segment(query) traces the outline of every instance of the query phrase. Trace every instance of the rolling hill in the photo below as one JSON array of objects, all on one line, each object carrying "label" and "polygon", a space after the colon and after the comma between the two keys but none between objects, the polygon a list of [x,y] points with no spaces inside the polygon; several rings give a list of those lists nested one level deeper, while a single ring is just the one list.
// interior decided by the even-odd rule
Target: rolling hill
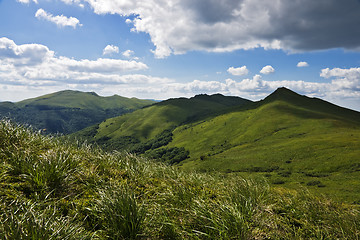
[{"label": "rolling hill", "polygon": [[171,131],[177,126],[196,121],[224,113],[238,107],[245,106],[252,103],[252,101],[237,97],[228,97],[218,94],[213,95],[198,95],[189,99],[185,98],[171,99],[161,102],[155,104],[146,108],[141,109],[130,114],[126,114],[121,116],[108,119],[100,124],[87,128],[75,135],[92,139],[105,145],[111,144],[115,149],[126,149],[134,143],[143,143],[152,139],[156,138],[165,131]]},{"label": "rolling hill", "polygon": [[102,97],[93,92],[85,92],[66,90],[14,103],[10,102],[0,102],[0,117],[9,117],[17,122],[30,125],[36,129],[42,129],[49,133],[62,133],[66,134],[78,131],[86,127],[100,122],[108,118],[121,115],[154,103],[154,101],[146,100],[142,100],[134,98],[127,98],[115,95],[110,97]]},{"label": "rolling hill", "polygon": [[302,185],[308,186],[315,191],[335,195],[340,198],[352,201],[360,201],[360,113],[334,105],[320,99],[303,96],[285,88],[280,88],[262,101],[254,102],[217,95],[209,96],[199,96],[189,99],[172,99],[119,117],[106,120],[97,126],[87,130],[88,136],[93,136],[96,141],[110,149],[126,149],[139,153],[145,153],[146,156],[176,164],[183,169],[206,171],[217,171],[248,176],[256,174],[268,178],[271,183],[283,185],[292,188],[297,188]]}]

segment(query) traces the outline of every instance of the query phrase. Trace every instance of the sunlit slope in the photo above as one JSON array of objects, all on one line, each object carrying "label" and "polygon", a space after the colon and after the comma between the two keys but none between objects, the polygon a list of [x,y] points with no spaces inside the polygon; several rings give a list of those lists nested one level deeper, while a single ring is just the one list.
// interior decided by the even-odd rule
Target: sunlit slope
[{"label": "sunlit slope", "polygon": [[93,92],[85,92],[66,90],[46,95],[35,98],[29,99],[16,103],[16,106],[20,107],[31,106],[40,106],[63,107],[69,108],[92,109],[99,109],[104,110],[108,109],[121,108],[131,110],[137,109],[150,104],[155,103],[150,100],[142,100],[135,98],[129,98],[123,97],[116,95],[108,97],[102,97]]},{"label": "sunlit slope", "polygon": [[102,97],[92,92],[85,92],[66,90],[30,99],[15,103],[7,102],[0,103],[0,117],[9,117],[17,122],[33,126],[36,129],[42,129],[49,133],[62,133],[66,134],[78,131],[86,127],[99,123],[108,118],[121,115],[135,110],[154,103],[154,101],[135,99],[137,98],[126,98],[115,95],[110,97]]},{"label": "sunlit slope", "polygon": [[353,184],[344,187],[349,191],[356,189],[360,191],[359,175],[360,171],[360,113],[339,107],[318,99],[313,99],[298,95],[288,90],[280,89],[261,102],[257,103],[257,107],[249,110],[231,112],[203,121],[178,127],[173,132],[173,140],[168,147],[183,147],[190,151],[190,158],[182,162],[182,168],[187,169],[196,169],[204,171],[218,170],[228,172],[257,173],[270,178],[273,182],[285,183],[302,182],[306,184],[313,180],[321,182],[317,185],[324,184],[331,185],[334,192],[341,187],[336,183]]},{"label": "sunlit slope", "polygon": [[152,138],[166,129],[172,128],[187,122],[191,122],[206,118],[223,113],[234,107],[237,107],[252,103],[251,101],[236,97],[228,97],[218,94],[214,95],[199,95],[189,99],[184,98],[172,99],[162,102],[153,105],[119,117],[108,119],[100,124],[95,136],[95,139],[105,138],[115,139],[120,137],[129,136],[139,139],[141,141]]}]

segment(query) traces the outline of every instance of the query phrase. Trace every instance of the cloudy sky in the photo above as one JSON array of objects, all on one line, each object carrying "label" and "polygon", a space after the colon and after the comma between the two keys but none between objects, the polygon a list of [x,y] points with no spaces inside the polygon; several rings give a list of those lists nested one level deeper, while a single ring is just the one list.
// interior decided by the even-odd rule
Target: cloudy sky
[{"label": "cloudy sky", "polygon": [[199,93],[233,95],[258,101],[278,88],[285,86],[301,94],[313,97],[319,97],[345,107],[360,110],[360,0],[354,0],[161,0],[0,0],[0,101],[16,101],[66,89],[94,91],[103,96],[117,95],[150,99],[164,99],[183,96],[189,97]]}]

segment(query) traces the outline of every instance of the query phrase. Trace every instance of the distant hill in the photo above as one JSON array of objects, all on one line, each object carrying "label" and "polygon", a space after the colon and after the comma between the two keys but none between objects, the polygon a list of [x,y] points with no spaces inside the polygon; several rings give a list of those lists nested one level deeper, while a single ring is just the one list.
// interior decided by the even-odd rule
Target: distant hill
[{"label": "distant hill", "polygon": [[28,124],[36,129],[40,129],[49,133],[62,133],[66,134],[78,131],[88,126],[96,124],[108,118],[124,114],[154,103],[154,101],[146,100],[142,100],[134,98],[127,98],[115,95],[110,97],[102,97],[93,92],[85,92],[66,90],[14,103],[10,102],[0,102],[0,117],[8,117],[22,124]]},{"label": "distant hill", "polygon": [[123,149],[174,164],[184,169],[206,171],[219,171],[231,174],[251,175],[255,174],[268,178],[271,183],[297,188],[302,184],[319,192],[332,194],[344,199],[360,200],[360,112],[340,107],[320,99],[303,96],[285,88],[280,88],[265,99],[257,102],[218,95],[202,95],[189,99],[171,99],[125,115],[107,120],[98,125],[80,132],[80,135],[89,137],[109,150],[115,149],[119,150]]}]

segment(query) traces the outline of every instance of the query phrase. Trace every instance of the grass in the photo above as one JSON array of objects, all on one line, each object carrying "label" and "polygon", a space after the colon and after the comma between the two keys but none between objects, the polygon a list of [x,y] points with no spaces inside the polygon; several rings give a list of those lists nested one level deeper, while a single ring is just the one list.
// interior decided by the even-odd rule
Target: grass
[{"label": "grass", "polygon": [[[324,182],[325,188],[313,190],[329,194],[350,202],[360,199],[360,186],[358,165],[360,153],[360,122],[348,121],[326,114],[319,113],[315,115],[309,110],[283,101],[277,100],[250,110],[233,112],[195,123],[188,124],[177,127],[173,132],[173,140],[167,147],[183,147],[190,152],[190,158],[181,163],[181,168],[191,170],[233,172],[243,176],[267,174],[270,182],[282,183],[289,187],[295,187],[299,184],[315,180]],[[298,112],[303,112],[300,118]],[[287,110],[286,114],[281,111]]]},{"label": "grass", "polygon": [[[130,151],[135,151],[131,146],[155,142],[165,129],[173,133],[168,145],[161,145],[159,149],[145,152],[145,156],[153,157],[169,149],[185,149],[181,152],[189,152],[189,158],[177,165],[184,170],[194,170],[206,172],[217,171],[245,177],[258,175],[267,178],[270,184],[296,189],[299,185],[309,187],[310,191],[329,195],[337,199],[351,203],[360,201],[359,161],[360,151],[360,113],[352,110],[342,108],[324,101],[299,95],[282,87],[263,100],[255,103],[236,98],[214,95],[210,96],[201,95],[188,99],[171,99],[131,113],[104,121],[97,127],[87,129],[81,134],[93,137],[101,146],[105,145],[109,149],[126,149]],[[306,185],[313,181],[320,181],[320,184]]]},{"label": "grass", "polygon": [[[210,116],[218,114],[235,106],[242,106],[251,103],[251,101],[236,97],[226,97],[218,94],[216,95],[199,95],[189,99],[184,98],[174,99],[170,99],[139,110],[132,113],[117,117],[108,119],[100,124],[94,137],[97,140],[101,138],[106,137],[113,139],[126,136],[131,136],[136,138],[141,141],[145,141],[154,137],[164,131],[164,130],[172,128],[186,122],[191,122]],[[82,135],[81,131],[78,135]]]},{"label": "grass", "polygon": [[360,216],[357,206],[337,202],[323,196],[315,196],[305,188],[300,188],[296,191],[272,186],[265,178],[257,177],[243,178],[232,174],[184,172],[174,167],[129,154],[118,152],[109,153],[82,143],[42,135],[3,119],[0,123],[0,239],[7,239],[360,239]]}]

